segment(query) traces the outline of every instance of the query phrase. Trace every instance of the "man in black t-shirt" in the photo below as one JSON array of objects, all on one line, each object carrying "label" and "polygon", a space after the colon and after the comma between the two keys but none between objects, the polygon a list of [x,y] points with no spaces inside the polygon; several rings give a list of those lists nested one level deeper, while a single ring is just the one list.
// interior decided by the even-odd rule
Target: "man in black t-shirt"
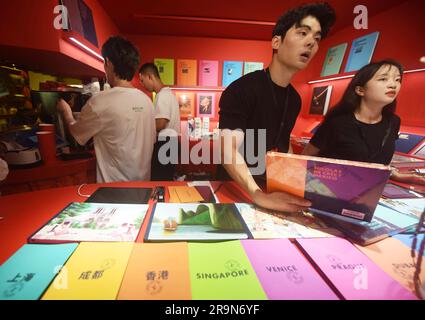
[{"label": "man in black t-shirt", "polygon": [[[306,67],[317,52],[320,40],[326,36],[335,19],[335,12],[327,3],[309,4],[290,10],[280,17],[274,28],[271,43],[273,51],[272,59],[268,69],[248,74],[232,83],[223,93],[220,102],[220,119],[222,158],[223,167],[232,178],[251,195],[254,203],[265,208],[282,211],[293,212],[299,211],[311,205],[309,201],[283,192],[267,193],[263,192],[253,176],[259,177],[264,176],[265,166],[265,152],[272,150],[276,150],[280,152],[292,152],[289,141],[290,135],[301,107],[301,98],[294,88],[290,83],[295,74]],[[240,152],[243,147],[245,152]]]}]

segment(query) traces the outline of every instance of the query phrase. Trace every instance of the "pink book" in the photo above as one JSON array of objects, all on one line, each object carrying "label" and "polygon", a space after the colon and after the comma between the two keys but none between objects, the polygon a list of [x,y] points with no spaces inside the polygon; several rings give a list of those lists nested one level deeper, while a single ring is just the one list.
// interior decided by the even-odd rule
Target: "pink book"
[{"label": "pink book", "polygon": [[338,297],[320,276],[307,260],[289,240],[285,239],[276,239],[274,240],[242,240],[241,242],[252,265],[259,279],[268,298],[274,300],[337,300]]},{"label": "pink book", "polygon": [[406,289],[371,261],[350,242],[341,238],[321,238],[319,239],[296,239],[301,248],[312,261],[323,273],[345,299],[350,300],[417,300],[416,296]]},{"label": "pink book", "polygon": [[199,86],[218,86],[218,61],[210,60],[200,60],[199,63]]}]

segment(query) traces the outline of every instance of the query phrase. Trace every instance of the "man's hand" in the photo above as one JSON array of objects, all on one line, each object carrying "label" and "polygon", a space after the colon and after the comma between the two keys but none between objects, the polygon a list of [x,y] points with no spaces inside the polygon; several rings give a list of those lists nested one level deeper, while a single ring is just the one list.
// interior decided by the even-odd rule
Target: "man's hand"
[{"label": "man's hand", "polygon": [[252,197],[255,204],[267,209],[275,210],[285,212],[299,212],[307,209],[312,205],[310,201],[287,193],[281,192],[265,193],[259,189],[254,192]]}]

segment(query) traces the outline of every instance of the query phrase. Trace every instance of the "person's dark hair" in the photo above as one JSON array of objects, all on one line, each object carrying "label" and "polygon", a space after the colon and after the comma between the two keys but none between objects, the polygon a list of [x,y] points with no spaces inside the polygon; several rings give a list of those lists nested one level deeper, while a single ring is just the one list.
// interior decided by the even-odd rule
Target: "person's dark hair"
[{"label": "person's dark hair", "polygon": [[[341,100],[327,113],[326,118],[331,118],[339,115],[353,113],[360,105],[361,101],[361,97],[355,91],[357,86],[364,87],[369,80],[371,80],[378,70],[383,66],[394,66],[400,71],[401,79],[403,75],[403,68],[401,64],[396,61],[392,60],[383,60],[377,62],[371,63],[363,67],[357,72],[345,91]],[[383,115],[388,115],[394,113],[396,108],[396,98],[393,102],[387,105],[383,109]]]},{"label": "person's dark hair", "polygon": [[140,62],[140,58],[138,49],[129,41],[121,37],[117,36],[112,36],[103,44],[102,49],[102,55],[106,61],[107,58],[113,64],[114,68],[114,72],[120,79],[130,81],[132,80],[136,72]]},{"label": "person's dark hair", "polygon": [[139,71],[139,74],[144,75],[150,73],[148,74],[153,74],[156,78],[160,79],[159,71],[158,70],[157,66],[153,63],[149,62],[151,63],[146,63],[142,65]]},{"label": "person's dark hair", "polygon": [[299,27],[303,19],[309,16],[315,17],[319,22],[321,26],[321,32],[322,38],[326,37],[330,29],[334,24],[336,19],[336,15],[334,9],[327,3],[311,3],[298,7],[294,8],[288,11],[281,16],[276,23],[272,33],[272,37],[277,36],[282,36],[282,40],[289,29],[293,26]]}]

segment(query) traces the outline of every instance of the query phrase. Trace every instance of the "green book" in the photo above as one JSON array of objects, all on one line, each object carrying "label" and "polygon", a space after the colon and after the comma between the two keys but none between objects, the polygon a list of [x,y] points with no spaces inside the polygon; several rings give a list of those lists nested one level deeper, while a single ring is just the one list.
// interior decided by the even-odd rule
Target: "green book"
[{"label": "green book", "polygon": [[260,283],[245,253],[240,241],[227,241],[229,242],[209,243],[189,243],[189,264],[192,293],[193,300],[263,300],[267,299]]},{"label": "green book", "polygon": [[172,59],[154,59],[154,63],[157,67],[160,75],[160,78],[164,85],[174,85],[174,60]]},{"label": "green book", "polygon": [[344,43],[337,46],[333,47],[328,50],[322,70],[321,75],[321,77],[337,74],[339,73],[347,47],[347,43]]},{"label": "green book", "polygon": [[264,66],[263,62],[245,62],[244,65],[244,75],[245,75],[252,72],[259,70],[263,70]]}]

